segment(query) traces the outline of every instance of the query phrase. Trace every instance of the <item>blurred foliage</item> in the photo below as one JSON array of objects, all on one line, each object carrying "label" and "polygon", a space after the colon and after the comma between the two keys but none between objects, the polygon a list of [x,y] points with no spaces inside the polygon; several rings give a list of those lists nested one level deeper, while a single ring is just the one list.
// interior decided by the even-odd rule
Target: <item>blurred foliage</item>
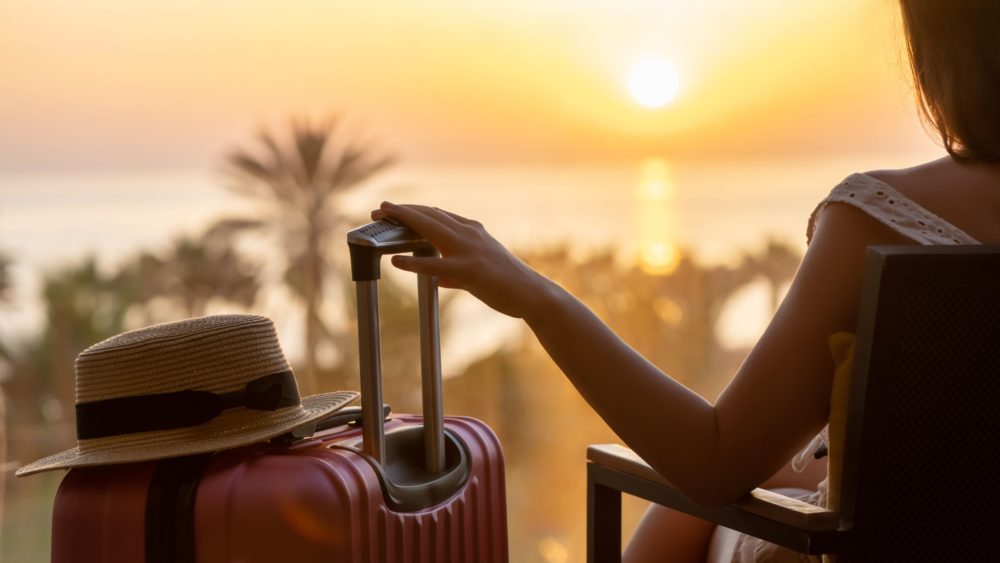
[{"label": "blurred foliage", "polygon": [[[45,320],[40,333],[6,349],[9,375],[3,386],[9,399],[6,420],[11,431],[7,437],[9,465],[16,466],[75,445],[74,405],[75,385],[74,361],[77,354],[88,346],[131,328],[203,314],[209,302],[218,301],[244,308],[252,306],[259,288],[258,269],[231,248],[201,238],[179,237],[160,252],[142,251],[112,270],[102,269],[93,256],[53,270],[43,276],[41,291]],[[6,537],[18,540],[5,542],[0,556],[15,561],[48,559],[41,554],[48,548],[52,494],[60,476],[56,475],[13,481],[12,467],[6,473],[10,493],[6,506],[9,517],[4,520]]]},{"label": "blurred foliage", "polygon": [[[465,414],[484,420],[496,431],[504,446],[506,461],[511,561],[544,561],[543,552],[566,550],[568,562],[585,560],[585,450],[589,443],[622,442],[585,402],[525,328],[520,339],[471,364],[462,375],[446,381],[445,404],[448,414]],[[765,281],[777,296],[794,274],[798,261],[786,260],[795,250],[770,240],[761,250],[743,253],[733,265],[703,265],[684,253],[676,269],[666,276],[647,273],[637,265],[620,265],[611,250],[594,254],[582,260],[574,260],[566,247],[525,254],[524,260],[571,291],[635,349],[668,374],[713,400],[741,363],[747,351],[724,349],[715,335],[719,316],[737,291],[751,283]],[[641,503],[626,503],[626,522],[636,522],[642,510]]]},{"label": "blurred foliage", "polygon": [[[3,545],[5,507],[6,495],[6,472],[8,459],[7,454],[8,445],[7,430],[6,395],[4,385],[8,369],[7,362],[9,354],[3,341],[0,339],[0,477],[4,477],[0,482],[0,546]],[[10,299],[12,284],[10,273],[11,259],[0,251],[0,311]],[[0,561],[3,557],[2,551],[0,552]]]},{"label": "blurred foliage", "polygon": [[11,436],[11,452],[19,459],[31,459],[73,445],[75,438],[73,418],[75,386],[74,360],[77,354],[90,345],[132,328],[203,314],[208,303],[215,300],[245,308],[252,305],[259,287],[256,268],[230,248],[207,244],[203,240],[180,237],[160,253],[142,251],[110,272],[99,267],[94,257],[88,257],[76,264],[63,266],[44,275],[41,290],[45,320],[40,334],[9,351],[10,375],[6,384],[8,394],[15,398],[9,409],[8,418],[19,431]]},{"label": "blurred foliage", "polygon": [[[203,235],[197,238],[185,236],[176,238],[162,256],[147,252],[140,252],[122,267],[114,278],[123,299],[145,305],[143,325],[166,320],[203,316],[212,300],[222,300],[248,309],[255,303],[260,286],[260,267],[240,255],[233,247],[213,237]],[[155,300],[163,300],[159,308],[170,312],[158,317],[152,305]]]},{"label": "blurred foliage", "polygon": [[[390,165],[392,159],[347,136],[338,122],[292,122],[286,136],[262,130],[253,150],[234,150],[227,158],[233,190],[260,203],[258,214],[219,221],[197,237],[178,237],[163,249],[141,250],[114,268],[101,268],[93,257],[55,269],[43,275],[41,290],[45,320],[41,331],[16,343],[0,342],[0,361],[9,363],[3,389],[7,396],[8,458],[23,463],[74,445],[74,357],[86,347],[127,329],[204,314],[222,307],[252,310],[263,292],[283,287],[299,300],[305,312],[305,365],[295,367],[305,395],[326,388],[358,388],[355,292],[346,263],[335,258],[347,226],[338,198]],[[585,447],[591,443],[619,441],[609,427],[592,411],[524,327],[513,339],[506,339],[445,382],[445,410],[450,415],[465,414],[484,420],[495,430],[505,447],[511,561],[544,561],[543,553],[565,553],[569,561],[582,560],[585,541]],[[800,261],[797,251],[771,239],[760,248],[745,251],[729,264],[703,264],[684,251],[673,271],[658,275],[624,262],[610,249],[577,259],[566,246],[525,252],[524,260],[574,293],[626,341],[658,367],[708,398],[714,400],[748,352],[724,348],[718,337],[719,319],[736,294],[750,284],[765,282],[773,309]],[[386,274],[379,285],[384,393],[396,412],[417,412],[421,409],[415,277]],[[3,521],[5,540],[0,556],[13,560],[46,559],[52,497],[59,475],[38,476],[12,484],[12,472],[6,473],[8,518]],[[242,242],[248,234],[270,239],[282,257],[281,275],[269,280],[258,258],[249,256]],[[471,327],[454,317],[453,294],[441,296],[442,331]],[[0,253],[0,308],[11,295],[11,260]],[[319,313],[325,297],[345,305],[343,318],[322,320]],[[320,365],[317,354],[323,348],[334,352]],[[638,518],[637,508],[626,515],[626,522]]]},{"label": "blurred foliage", "polygon": [[[92,257],[52,271],[44,276],[42,292],[47,322],[40,334],[12,351],[6,391],[10,397],[8,419],[17,432],[10,433],[10,457],[25,462],[73,445],[73,360],[82,348],[135,326],[205,313],[212,302],[251,309],[262,286],[261,268],[211,231],[201,237],[176,239],[160,252],[141,251],[111,271],[103,271]],[[570,561],[582,559],[585,540],[584,450],[589,443],[620,441],[584,402],[526,329],[510,342],[497,342],[497,348],[445,381],[445,406],[448,414],[466,414],[486,421],[497,433],[505,447],[511,555],[515,561],[543,561],[540,549],[565,549]],[[724,349],[717,338],[717,321],[734,294],[751,283],[766,281],[774,301],[793,275],[798,261],[794,250],[770,240],[760,249],[746,252],[729,265],[705,265],[684,252],[676,268],[667,275],[650,274],[637,265],[622,264],[610,249],[576,260],[566,246],[525,253],[524,260],[574,293],[640,353],[666,372],[707,397],[715,398],[747,351]],[[384,390],[396,412],[420,412],[419,343],[415,281],[411,276],[386,275],[379,286]],[[321,335],[339,351],[335,362],[320,373],[343,388],[357,388],[357,339],[354,307],[348,306],[342,329]],[[47,512],[25,500],[29,497],[50,505],[53,481],[44,479],[21,480],[7,501],[20,515],[39,519],[38,534],[47,534]],[[340,268],[332,287],[342,288],[344,303],[355,302],[348,270]],[[453,319],[452,294],[442,297],[442,330],[461,325],[461,319]],[[38,546],[45,539],[28,533],[18,545]],[[633,506],[625,521],[638,519],[638,509]],[[23,529],[8,519],[7,533]]]},{"label": "blurred foliage", "polygon": [[[406,273],[401,281],[392,275],[384,275],[378,284],[383,396],[395,412],[420,412],[422,408],[420,369],[420,337],[418,329],[418,304],[416,286],[416,276]],[[340,389],[359,389],[359,371],[357,317],[355,286],[350,281],[349,271],[343,274],[344,302],[351,304],[346,307],[345,330],[329,335],[330,339],[336,342],[336,348],[341,354],[339,363],[331,370],[325,373],[325,380],[335,381]],[[441,318],[441,339],[445,339],[450,326],[448,320],[451,315],[455,294],[440,294],[439,299],[439,314]]]},{"label": "blurred foliage", "polygon": [[[13,263],[11,258],[2,252],[0,252],[0,308],[10,302],[13,282],[11,271]],[[0,366],[3,366],[2,362],[9,357],[9,352],[4,342],[0,339]],[[2,383],[4,373],[0,370],[0,383]]]},{"label": "blurred foliage", "polygon": [[3,304],[9,300],[12,283],[10,271],[12,264],[11,258],[0,251],[0,304]]}]

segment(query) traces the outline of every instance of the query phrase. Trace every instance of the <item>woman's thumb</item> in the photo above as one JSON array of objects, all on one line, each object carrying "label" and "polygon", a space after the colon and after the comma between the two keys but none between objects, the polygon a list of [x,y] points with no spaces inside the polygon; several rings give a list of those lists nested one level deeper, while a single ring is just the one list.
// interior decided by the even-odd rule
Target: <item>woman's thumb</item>
[{"label": "woman's thumb", "polygon": [[436,257],[417,257],[402,255],[394,255],[391,260],[392,264],[399,269],[419,274],[432,275],[442,275],[446,269],[443,259]]}]

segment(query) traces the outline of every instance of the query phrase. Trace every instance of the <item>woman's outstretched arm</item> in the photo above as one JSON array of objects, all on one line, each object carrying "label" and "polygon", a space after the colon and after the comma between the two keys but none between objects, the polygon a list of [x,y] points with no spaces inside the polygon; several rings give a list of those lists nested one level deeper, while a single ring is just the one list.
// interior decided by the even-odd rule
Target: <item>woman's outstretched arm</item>
[{"label": "woman's outstretched arm", "polygon": [[404,270],[440,276],[442,286],[465,289],[498,311],[525,320],[546,350],[583,396],[624,441],[670,481],[699,503],[714,505],[731,502],[769,477],[826,423],[833,366],[827,344],[830,333],[854,330],[866,247],[871,244],[903,242],[901,238],[853,208],[832,204],[820,217],[813,240],[789,292],[772,322],[715,406],[660,371],[618,337],[581,302],[513,256],[478,223],[434,208],[386,204],[372,216],[396,218],[418,231],[440,250],[442,258],[393,257],[393,264]]}]

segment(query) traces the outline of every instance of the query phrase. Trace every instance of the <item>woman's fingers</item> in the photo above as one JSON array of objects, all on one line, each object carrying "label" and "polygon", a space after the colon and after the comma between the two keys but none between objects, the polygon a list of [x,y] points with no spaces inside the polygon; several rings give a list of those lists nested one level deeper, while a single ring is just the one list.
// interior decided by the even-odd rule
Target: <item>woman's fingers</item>
[{"label": "woman's fingers", "polygon": [[450,275],[454,270],[450,263],[444,259],[436,257],[416,257],[404,255],[396,255],[392,257],[391,261],[394,266],[402,270],[420,274],[437,276],[447,278],[451,281],[453,281]]},{"label": "woman's fingers", "polygon": [[406,255],[397,255],[392,257],[391,261],[394,266],[402,270],[420,274],[432,275],[437,277],[437,285],[442,288],[455,289],[464,289],[464,287],[452,278],[441,274],[440,272],[451,270],[448,265],[444,264],[443,259],[435,257],[414,257]]},{"label": "woman's fingers", "polygon": [[380,208],[383,214],[382,218],[387,217],[396,219],[415,230],[435,244],[455,234],[453,230],[448,227],[446,222],[442,221],[442,217],[447,218],[449,222],[453,221],[444,214],[439,212],[435,212],[430,208],[422,206],[408,205],[398,205],[387,202],[383,202]]},{"label": "woman's fingers", "polygon": [[406,206],[417,210],[427,216],[431,217],[457,233],[463,224],[456,216],[437,207],[426,206],[417,204],[408,204]]},{"label": "woman's fingers", "polygon": [[[471,227],[482,227],[481,223],[449,211],[435,207],[431,207],[418,205],[406,205],[405,207],[411,208],[437,220],[443,224],[450,227],[455,223]],[[386,212],[382,209],[376,209],[371,212],[371,216],[372,220],[378,220],[382,219],[386,216]]]},{"label": "woman's fingers", "polygon": [[[435,207],[419,205],[397,205],[384,201],[380,208],[372,211],[371,216],[373,220],[389,218],[395,219],[411,227],[448,255],[450,249],[456,251],[469,236],[469,227],[481,227],[480,223]],[[420,274],[437,276],[439,287],[462,289],[466,287],[459,280],[463,275],[464,266],[453,257],[449,259],[434,257],[415,257],[404,255],[397,255],[392,258],[392,264],[402,270]]]},{"label": "woman's fingers", "polygon": [[456,221],[463,224],[467,226],[477,227],[481,227],[481,223],[477,221],[470,219],[449,211],[437,208],[433,208],[447,215]]}]

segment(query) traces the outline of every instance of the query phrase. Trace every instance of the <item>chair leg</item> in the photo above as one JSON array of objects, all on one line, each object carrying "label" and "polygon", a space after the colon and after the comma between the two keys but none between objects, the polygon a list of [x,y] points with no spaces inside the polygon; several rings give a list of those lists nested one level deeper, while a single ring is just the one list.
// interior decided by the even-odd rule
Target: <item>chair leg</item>
[{"label": "chair leg", "polygon": [[587,563],[621,563],[621,492],[603,485],[596,482],[592,465],[588,465],[587,520]]}]

